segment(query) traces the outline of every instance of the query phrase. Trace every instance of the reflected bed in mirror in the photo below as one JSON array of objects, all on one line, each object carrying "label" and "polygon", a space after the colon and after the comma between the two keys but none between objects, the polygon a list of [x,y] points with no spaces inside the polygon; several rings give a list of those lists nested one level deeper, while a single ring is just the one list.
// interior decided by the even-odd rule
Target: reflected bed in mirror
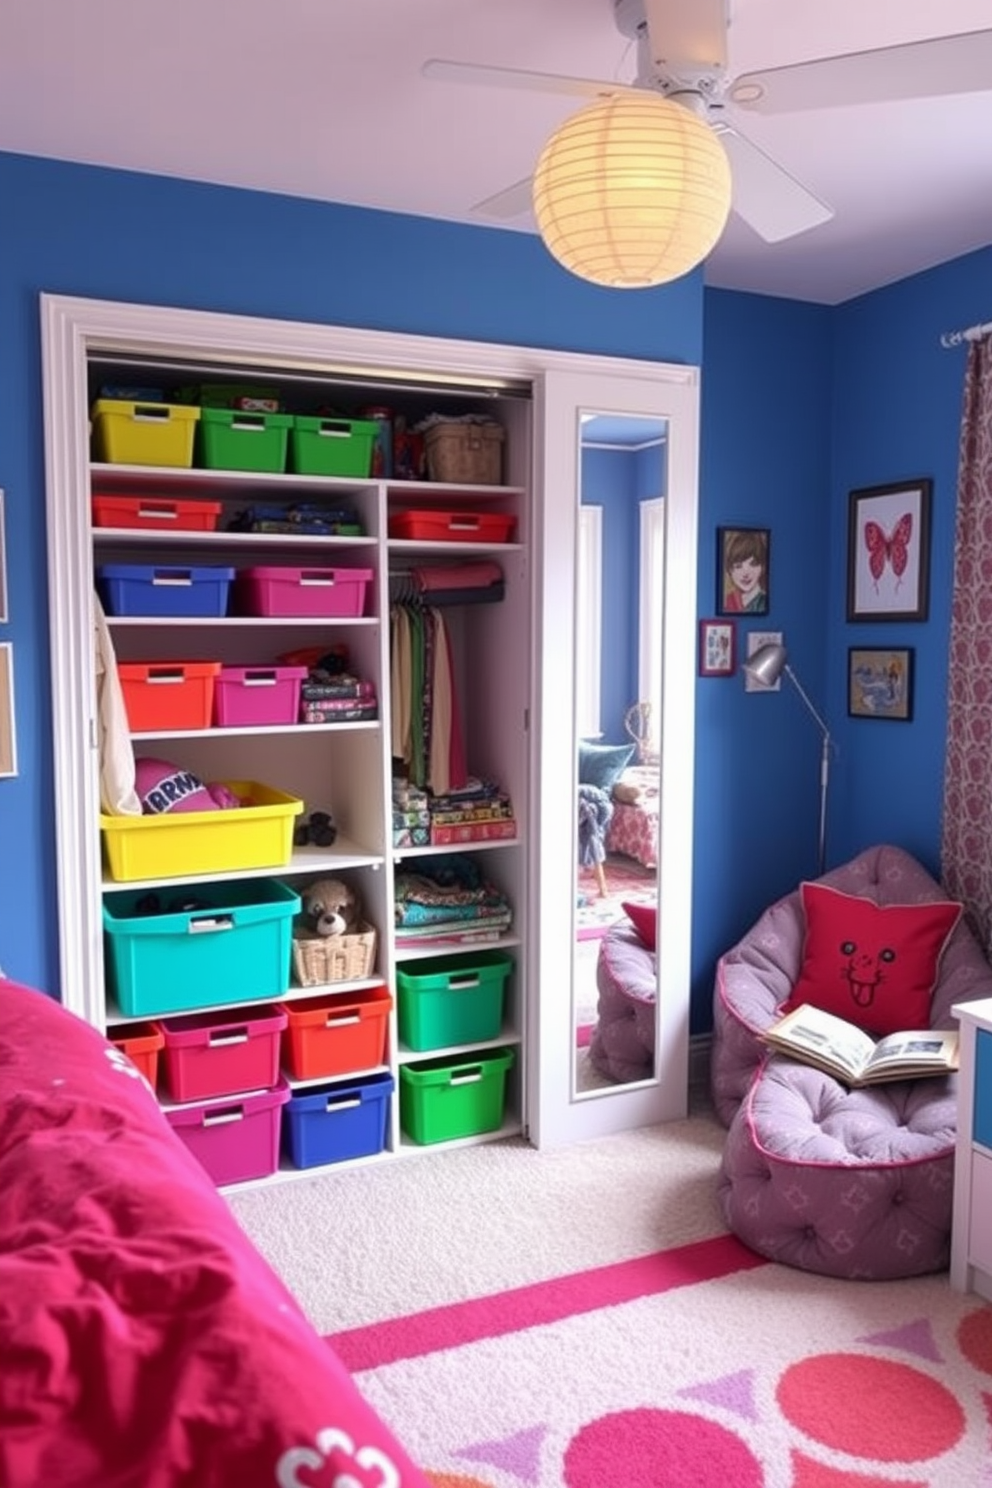
[{"label": "reflected bed in mirror", "polygon": [[659,728],[662,687],[662,631],[665,522],[665,422],[638,416],[585,414],[581,423],[581,486],[578,531],[575,670],[576,690],[576,867],[573,950],[573,1094],[597,1096],[656,1076],[656,970],[654,938],[659,888]]}]

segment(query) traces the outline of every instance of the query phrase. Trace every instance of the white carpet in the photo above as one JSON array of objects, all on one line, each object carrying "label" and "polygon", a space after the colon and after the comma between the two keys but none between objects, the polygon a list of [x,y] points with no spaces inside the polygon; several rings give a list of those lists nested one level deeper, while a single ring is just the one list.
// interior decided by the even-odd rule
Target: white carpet
[{"label": "white carpet", "polygon": [[319,1331],[327,1333],[672,1247],[723,1232],[715,1201],[715,1181],[725,1133],[706,1110],[687,1120],[609,1137],[564,1150],[538,1151],[518,1139],[425,1154],[315,1176],[230,1196],[229,1203],[240,1224],[287,1284]]}]

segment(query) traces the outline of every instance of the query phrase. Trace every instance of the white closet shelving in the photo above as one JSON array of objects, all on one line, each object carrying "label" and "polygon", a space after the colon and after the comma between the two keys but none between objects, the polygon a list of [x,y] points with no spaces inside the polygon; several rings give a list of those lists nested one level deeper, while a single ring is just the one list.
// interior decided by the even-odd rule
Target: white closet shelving
[{"label": "white closet shelving", "polygon": [[[233,568],[277,564],[368,569],[373,576],[361,618],[159,617],[107,615],[117,662],[208,662],[265,667],[297,647],[346,646],[350,671],[374,682],[380,710],[376,721],[155,730],[131,735],[136,757],[160,757],[207,780],[257,781],[304,800],[306,810],[330,810],[338,833],[333,847],[295,847],[287,866],[115,882],[104,869],[101,886],[104,895],[251,878],[275,878],[301,893],[316,877],[341,876],[357,890],[365,917],[378,931],[377,961],[369,977],[314,986],[290,985],[283,1000],[348,994],[384,982],[394,993],[384,1070],[394,1076],[385,1151],[368,1162],[419,1148],[400,1129],[399,1067],[433,1058],[467,1059],[481,1049],[512,1048],[515,1068],[508,1077],[503,1123],[498,1130],[431,1146],[458,1145],[522,1132],[525,1124],[521,1054],[525,1025],[525,969],[516,960],[527,912],[526,838],[529,752],[523,724],[529,705],[530,673],[516,662],[526,644],[530,577],[524,540],[497,544],[388,538],[390,516],[402,510],[497,509],[513,516],[517,533],[529,531],[528,492],[524,485],[487,486],[90,462],[90,495],[123,495],[221,503],[216,530],[135,530],[92,526],[93,573],[106,564]],[[480,557],[499,560],[506,592],[500,602],[444,608],[471,774],[500,781],[516,805],[519,833],[514,840],[465,844],[457,848],[394,848],[392,831],[389,666],[390,573],[420,564],[462,563]],[[515,908],[512,930],[483,944],[509,951],[515,964],[506,988],[503,1025],[497,1039],[415,1053],[399,1043],[396,1004],[396,966],[438,954],[469,965],[483,942],[430,942],[402,951],[393,942],[393,875],[403,862],[454,850],[484,857],[487,878],[499,886]],[[254,503],[279,506],[302,502],[353,511],[362,536],[302,536],[229,530],[232,517]],[[149,362],[118,369],[102,358],[90,375],[159,384],[196,376],[195,365],[181,371]],[[296,399],[327,402],[356,394],[327,378],[291,384]],[[100,1024],[112,1036],[147,1018],[126,1018],[108,992]],[[219,1006],[209,999],[169,1014],[171,1019],[209,1010],[221,1023],[237,1017],[237,1000]],[[303,1081],[286,1076],[293,1090],[334,1083],[331,1079]],[[316,1171],[293,1169],[284,1158],[278,1178]],[[230,366],[226,380],[244,380],[244,369]],[[379,1071],[348,1071],[339,1084]],[[462,393],[457,404],[462,412],[473,396]]]}]

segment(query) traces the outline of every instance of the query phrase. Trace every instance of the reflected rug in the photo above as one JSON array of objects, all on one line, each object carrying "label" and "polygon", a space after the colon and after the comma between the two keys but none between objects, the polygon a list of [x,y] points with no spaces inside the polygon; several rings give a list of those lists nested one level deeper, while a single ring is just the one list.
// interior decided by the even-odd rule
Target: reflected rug
[{"label": "reflected rug", "polygon": [[992,1488],[992,1308],[950,1290],[946,1275],[889,1283],[846,1283],[772,1265],[726,1235],[334,1334],[329,1340],[355,1374],[360,1387],[438,1488]]}]

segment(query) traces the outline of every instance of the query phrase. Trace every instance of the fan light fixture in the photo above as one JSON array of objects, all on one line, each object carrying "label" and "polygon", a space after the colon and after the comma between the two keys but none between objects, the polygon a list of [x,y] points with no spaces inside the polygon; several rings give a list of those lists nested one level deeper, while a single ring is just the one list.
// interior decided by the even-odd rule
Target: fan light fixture
[{"label": "fan light fixture", "polygon": [[725,150],[712,129],[685,106],[644,90],[630,90],[595,100],[566,121],[548,140],[537,163],[533,187],[534,208],[539,231],[550,252],[567,270],[593,283],[616,288],[644,288],[678,279],[703,261],[721,236],[731,207],[731,173]]}]

